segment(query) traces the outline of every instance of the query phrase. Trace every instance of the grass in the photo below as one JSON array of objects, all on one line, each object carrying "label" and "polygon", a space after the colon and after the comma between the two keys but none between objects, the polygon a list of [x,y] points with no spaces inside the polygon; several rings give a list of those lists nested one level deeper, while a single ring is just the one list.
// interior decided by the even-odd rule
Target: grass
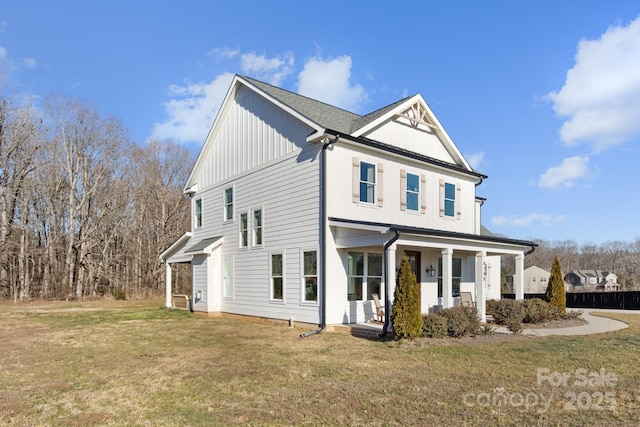
[{"label": "grass", "polygon": [[[618,332],[582,337],[493,336],[475,339],[398,341],[356,338],[347,334],[326,332],[303,339],[298,335],[309,330],[233,317],[210,318],[161,308],[161,302],[106,301],[82,303],[0,304],[0,425],[35,426],[103,426],[294,425],[554,425],[636,425],[640,404],[640,314],[611,314],[631,326]],[[603,371],[617,376],[616,385],[577,386],[576,370],[594,376]],[[571,375],[566,386],[553,387],[547,380],[537,384],[538,368]],[[544,409],[543,400],[551,403]]]}]

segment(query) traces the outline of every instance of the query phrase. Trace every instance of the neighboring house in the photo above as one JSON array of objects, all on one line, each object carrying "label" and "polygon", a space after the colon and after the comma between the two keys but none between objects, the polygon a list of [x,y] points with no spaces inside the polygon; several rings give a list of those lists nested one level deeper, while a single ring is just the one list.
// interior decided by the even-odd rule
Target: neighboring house
[{"label": "neighboring house", "polygon": [[524,270],[524,292],[528,294],[542,294],[546,293],[548,282],[550,276],[550,272],[536,266],[532,266]]},{"label": "neighboring house", "polygon": [[[517,298],[523,298],[524,256],[535,249],[536,243],[487,235],[480,223],[483,200],[475,192],[486,176],[472,169],[420,95],[411,96],[364,116],[358,115],[247,77],[235,76],[186,184],[184,192],[192,198],[192,229],[160,255],[166,266],[167,306],[171,306],[171,263],[191,262],[193,307],[196,311],[230,313],[318,324],[320,330],[326,325],[366,322],[376,317],[371,294],[377,293],[390,314],[398,268],[403,257],[408,258],[420,284],[422,312],[454,306],[460,291],[472,291],[474,302],[500,297],[500,256],[515,256]],[[479,318],[486,319],[485,303],[479,303]],[[384,327],[390,330],[388,315]]]},{"label": "neighboring house", "polygon": [[575,270],[566,274],[564,278],[565,282],[570,285],[571,289],[575,292],[614,291],[620,290],[620,286],[617,282],[617,276],[616,274],[601,270]]}]

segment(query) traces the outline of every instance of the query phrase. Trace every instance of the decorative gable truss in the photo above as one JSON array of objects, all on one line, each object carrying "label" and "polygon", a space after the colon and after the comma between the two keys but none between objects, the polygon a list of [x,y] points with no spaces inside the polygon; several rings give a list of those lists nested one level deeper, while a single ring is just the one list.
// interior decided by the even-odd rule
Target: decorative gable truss
[{"label": "decorative gable truss", "polygon": [[421,125],[425,126],[429,132],[441,131],[440,127],[437,125],[431,117],[429,111],[423,103],[418,100],[407,109],[403,111],[396,113],[395,117],[399,119],[406,119],[409,125],[417,129]]}]

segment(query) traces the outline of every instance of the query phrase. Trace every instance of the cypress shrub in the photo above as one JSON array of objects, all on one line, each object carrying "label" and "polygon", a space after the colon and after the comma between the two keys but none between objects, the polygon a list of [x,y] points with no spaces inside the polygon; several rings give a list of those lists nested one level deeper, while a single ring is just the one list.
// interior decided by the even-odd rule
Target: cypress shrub
[{"label": "cypress shrub", "polygon": [[390,319],[396,339],[406,338],[413,339],[422,336],[422,319],[420,307],[420,300],[419,287],[416,278],[411,269],[408,259],[403,257],[396,283],[396,287],[394,293],[394,301],[392,306]]},{"label": "cypress shrub", "polygon": [[553,307],[557,308],[560,312],[561,315],[565,315],[566,311],[566,296],[562,271],[557,256],[554,259],[550,275],[546,292],[546,301]]}]

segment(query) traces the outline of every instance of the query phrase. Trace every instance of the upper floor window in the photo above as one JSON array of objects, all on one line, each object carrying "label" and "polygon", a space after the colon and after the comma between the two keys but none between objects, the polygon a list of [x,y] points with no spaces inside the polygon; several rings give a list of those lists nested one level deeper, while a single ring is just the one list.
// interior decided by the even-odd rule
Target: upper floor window
[{"label": "upper floor window", "polygon": [[357,158],[353,157],[352,169],[353,203],[359,203],[374,204],[381,206],[383,201],[382,180],[383,169],[382,164],[378,163],[377,165],[372,163],[361,161]]},{"label": "upper floor window", "polygon": [[253,211],[253,245],[255,246],[262,245],[263,237],[262,214],[262,210],[258,209]]},{"label": "upper floor window", "polygon": [[369,203],[375,203],[375,196],[376,174],[375,165],[365,162],[360,162],[360,202]]},{"label": "upper floor window", "polygon": [[456,185],[450,183],[445,183],[444,198],[444,212],[445,216],[452,217],[456,216],[455,215],[456,189]]},{"label": "upper floor window", "polygon": [[416,211],[420,210],[419,209],[420,179],[418,175],[408,173],[406,179],[406,204],[407,210]]},{"label": "upper floor window", "polygon": [[240,247],[248,247],[248,215],[246,212],[240,214],[239,229],[239,241]]},{"label": "upper floor window", "polygon": [[460,219],[461,215],[460,204],[461,185],[440,180],[440,216],[442,217],[455,218]]},{"label": "upper floor window", "polygon": [[228,188],[224,190],[224,221],[228,221],[232,219],[233,217],[233,188]]},{"label": "upper floor window", "polygon": [[199,229],[202,225],[202,199],[196,199],[194,203],[194,227]]}]

